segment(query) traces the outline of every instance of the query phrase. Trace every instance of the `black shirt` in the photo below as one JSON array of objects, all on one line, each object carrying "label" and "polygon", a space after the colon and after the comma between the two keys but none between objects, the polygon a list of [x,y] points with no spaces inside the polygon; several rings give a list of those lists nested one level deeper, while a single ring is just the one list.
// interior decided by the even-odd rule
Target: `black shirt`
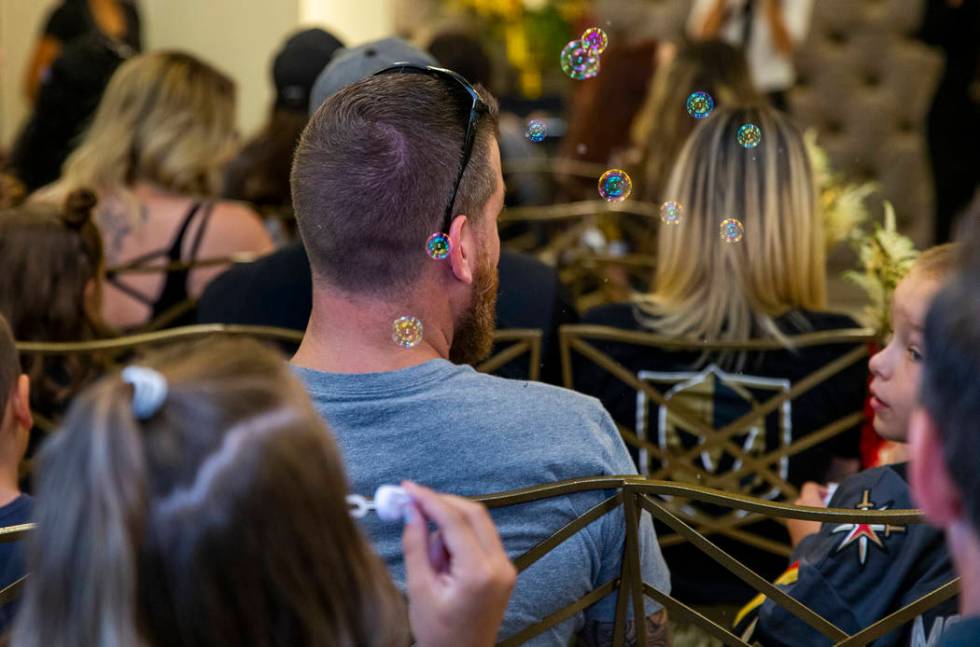
[{"label": "black shirt", "polygon": [[[0,542],[0,590],[26,575],[26,570],[23,541],[16,542]],[[0,508],[0,527],[6,527],[24,524],[30,522],[33,504],[30,495],[22,494],[11,502]],[[0,608],[0,633],[9,627],[16,611],[16,601]]]},{"label": "black shirt", "polygon": [[[44,28],[44,34],[58,40],[65,46],[77,38],[99,30],[94,18],[91,13],[87,0],[68,0],[52,11]],[[141,29],[138,11],[132,3],[124,1],[119,3],[126,22],[126,31],[120,40],[137,52],[141,50]]]},{"label": "black shirt", "polygon": [[[709,390],[697,411],[708,416],[711,427],[716,429],[750,411],[750,401],[763,402],[790,388],[807,375],[854,348],[850,345],[803,348],[799,352],[771,351],[748,356],[739,374],[716,380],[709,370],[711,358],[699,364],[700,354],[593,341],[593,345],[666,394],[672,389],[696,391],[708,384]],[[863,409],[867,380],[867,360],[861,360],[770,414],[755,433],[735,436],[733,440],[752,454],[764,454],[782,447],[843,417]],[[699,439],[660,417],[659,408],[618,379],[575,354],[574,389],[599,398],[616,421],[669,452],[693,448]],[[748,587],[687,543],[664,548],[664,555],[671,567],[674,591],[680,599],[698,603],[736,603],[752,596]],[[784,479],[798,487],[807,480],[825,482],[832,457],[859,458],[860,424],[823,443],[773,465]],[[859,327],[849,316],[830,313],[802,311],[781,316],[775,323],[786,335]],[[785,567],[785,558],[723,537],[711,536],[712,540],[765,577],[773,580]],[[643,331],[632,304],[614,304],[593,309],[584,315],[583,323]],[[736,459],[730,454],[705,452],[694,460],[697,467],[719,474],[732,470]],[[788,545],[785,527],[773,522],[761,522],[742,529]],[[777,492],[766,482],[743,481],[742,492],[765,498],[777,498]],[[651,459],[649,473],[661,467]],[[739,381],[739,390],[728,386],[729,381]],[[711,514],[721,514],[721,510],[701,509]]]}]

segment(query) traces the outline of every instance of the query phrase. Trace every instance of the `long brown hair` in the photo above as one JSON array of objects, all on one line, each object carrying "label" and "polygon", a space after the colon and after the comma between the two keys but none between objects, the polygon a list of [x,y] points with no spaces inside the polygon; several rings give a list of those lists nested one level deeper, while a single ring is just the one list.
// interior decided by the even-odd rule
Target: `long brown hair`
[{"label": "long brown hair", "polygon": [[[104,260],[101,235],[91,217],[96,198],[92,191],[80,190],[71,193],[62,208],[34,202],[0,211],[0,312],[7,318],[17,340],[56,342],[91,340],[108,334],[99,316],[99,289]],[[87,382],[94,377],[100,365],[93,357],[24,355],[24,369],[32,381],[32,405],[44,413],[54,413]]]},{"label": "long brown hair", "polygon": [[162,404],[138,420],[133,407],[134,389],[117,375],[106,377],[77,398],[60,433],[41,452],[35,514],[38,529],[29,550],[29,579],[11,642],[18,647],[83,645],[287,645],[389,646],[407,643],[407,621],[400,596],[350,516],[345,499],[347,485],[338,450],[295,377],[277,354],[253,341],[223,339],[174,346],[138,362],[165,377],[166,389]]}]

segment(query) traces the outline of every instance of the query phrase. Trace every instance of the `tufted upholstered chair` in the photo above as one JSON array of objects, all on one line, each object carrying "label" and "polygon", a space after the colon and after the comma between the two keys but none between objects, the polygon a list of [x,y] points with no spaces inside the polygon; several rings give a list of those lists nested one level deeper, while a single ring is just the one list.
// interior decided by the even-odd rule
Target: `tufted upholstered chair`
[{"label": "tufted upholstered chair", "polygon": [[900,230],[912,237],[920,248],[932,243],[933,198],[927,147],[925,138],[926,118],[943,66],[942,54],[914,39],[924,12],[924,0],[818,0],[815,4],[808,40],[797,53],[798,84],[789,94],[790,110],[804,127],[815,127],[835,169],[856,180],[871,179],[881,183],[881,195],[895,205]]},{"label": "tufted upholstered chair", "polygon": [[[920,248],[931,243],[933,204],[932,187],[925,134],[926,117],[939,80],[943,62],[941,54],[913,38],[920,27],[926,0],[815,0],[808,39],[797,51],[798,86],[789,93],[790,111],[804,128],[815,127],[835,169],[855,180],[872,179],[881,183],[881,197],[889,199],[896,207],[900,230],[912,237]],[[681,39],[692,0],[599,0],[596,5],[601,24],[609,31],[633,38],[650,37],[667,40]]]}]

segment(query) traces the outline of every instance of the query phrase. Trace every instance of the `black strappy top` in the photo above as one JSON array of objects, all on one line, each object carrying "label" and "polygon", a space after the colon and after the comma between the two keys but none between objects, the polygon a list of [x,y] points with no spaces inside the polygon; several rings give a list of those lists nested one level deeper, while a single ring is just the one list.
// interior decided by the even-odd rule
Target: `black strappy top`
[{"label": "black strappy top", "polygon": [[[208,202],[198,202],[193,204],[183,219],[172,242],[168,248],[146,253],[131,260],[126,264],[138,267],[158,258],[164,259],[166,263],[174,263],[184,260],[193,263],[196,259],[212,213],[213,204]],[[107,279],[112,285],[132,298],[150,307],[152,312],[151,318],[155,318],[189,299],[188,282],[191,269],[185,268],[167,272],[162,291],[155,300],[124,282],[117,272],[107,273]],[[198,216],[202,219],[191,246],[189,258],[181,258],[185,239],[192,224]]]}]

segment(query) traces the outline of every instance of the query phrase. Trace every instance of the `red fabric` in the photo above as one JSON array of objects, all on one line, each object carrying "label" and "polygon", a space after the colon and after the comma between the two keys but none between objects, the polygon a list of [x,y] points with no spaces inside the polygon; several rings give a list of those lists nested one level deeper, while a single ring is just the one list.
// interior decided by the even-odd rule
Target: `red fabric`
[{"label": "red fabric", "polygon": [[[880,461],[880,451],[887,441],[879,436],[875,431],[873,426],[874,414],[870,404],[870,390],[866,397],[864,407],[865,421],[861,431],[860,449],[862,468],[865,469],[878,466]],[[880,348],[876,342],[869,342],[869,356],[874,355]],[[873,377],[869,370],[868,379],[869,386]]]}]

